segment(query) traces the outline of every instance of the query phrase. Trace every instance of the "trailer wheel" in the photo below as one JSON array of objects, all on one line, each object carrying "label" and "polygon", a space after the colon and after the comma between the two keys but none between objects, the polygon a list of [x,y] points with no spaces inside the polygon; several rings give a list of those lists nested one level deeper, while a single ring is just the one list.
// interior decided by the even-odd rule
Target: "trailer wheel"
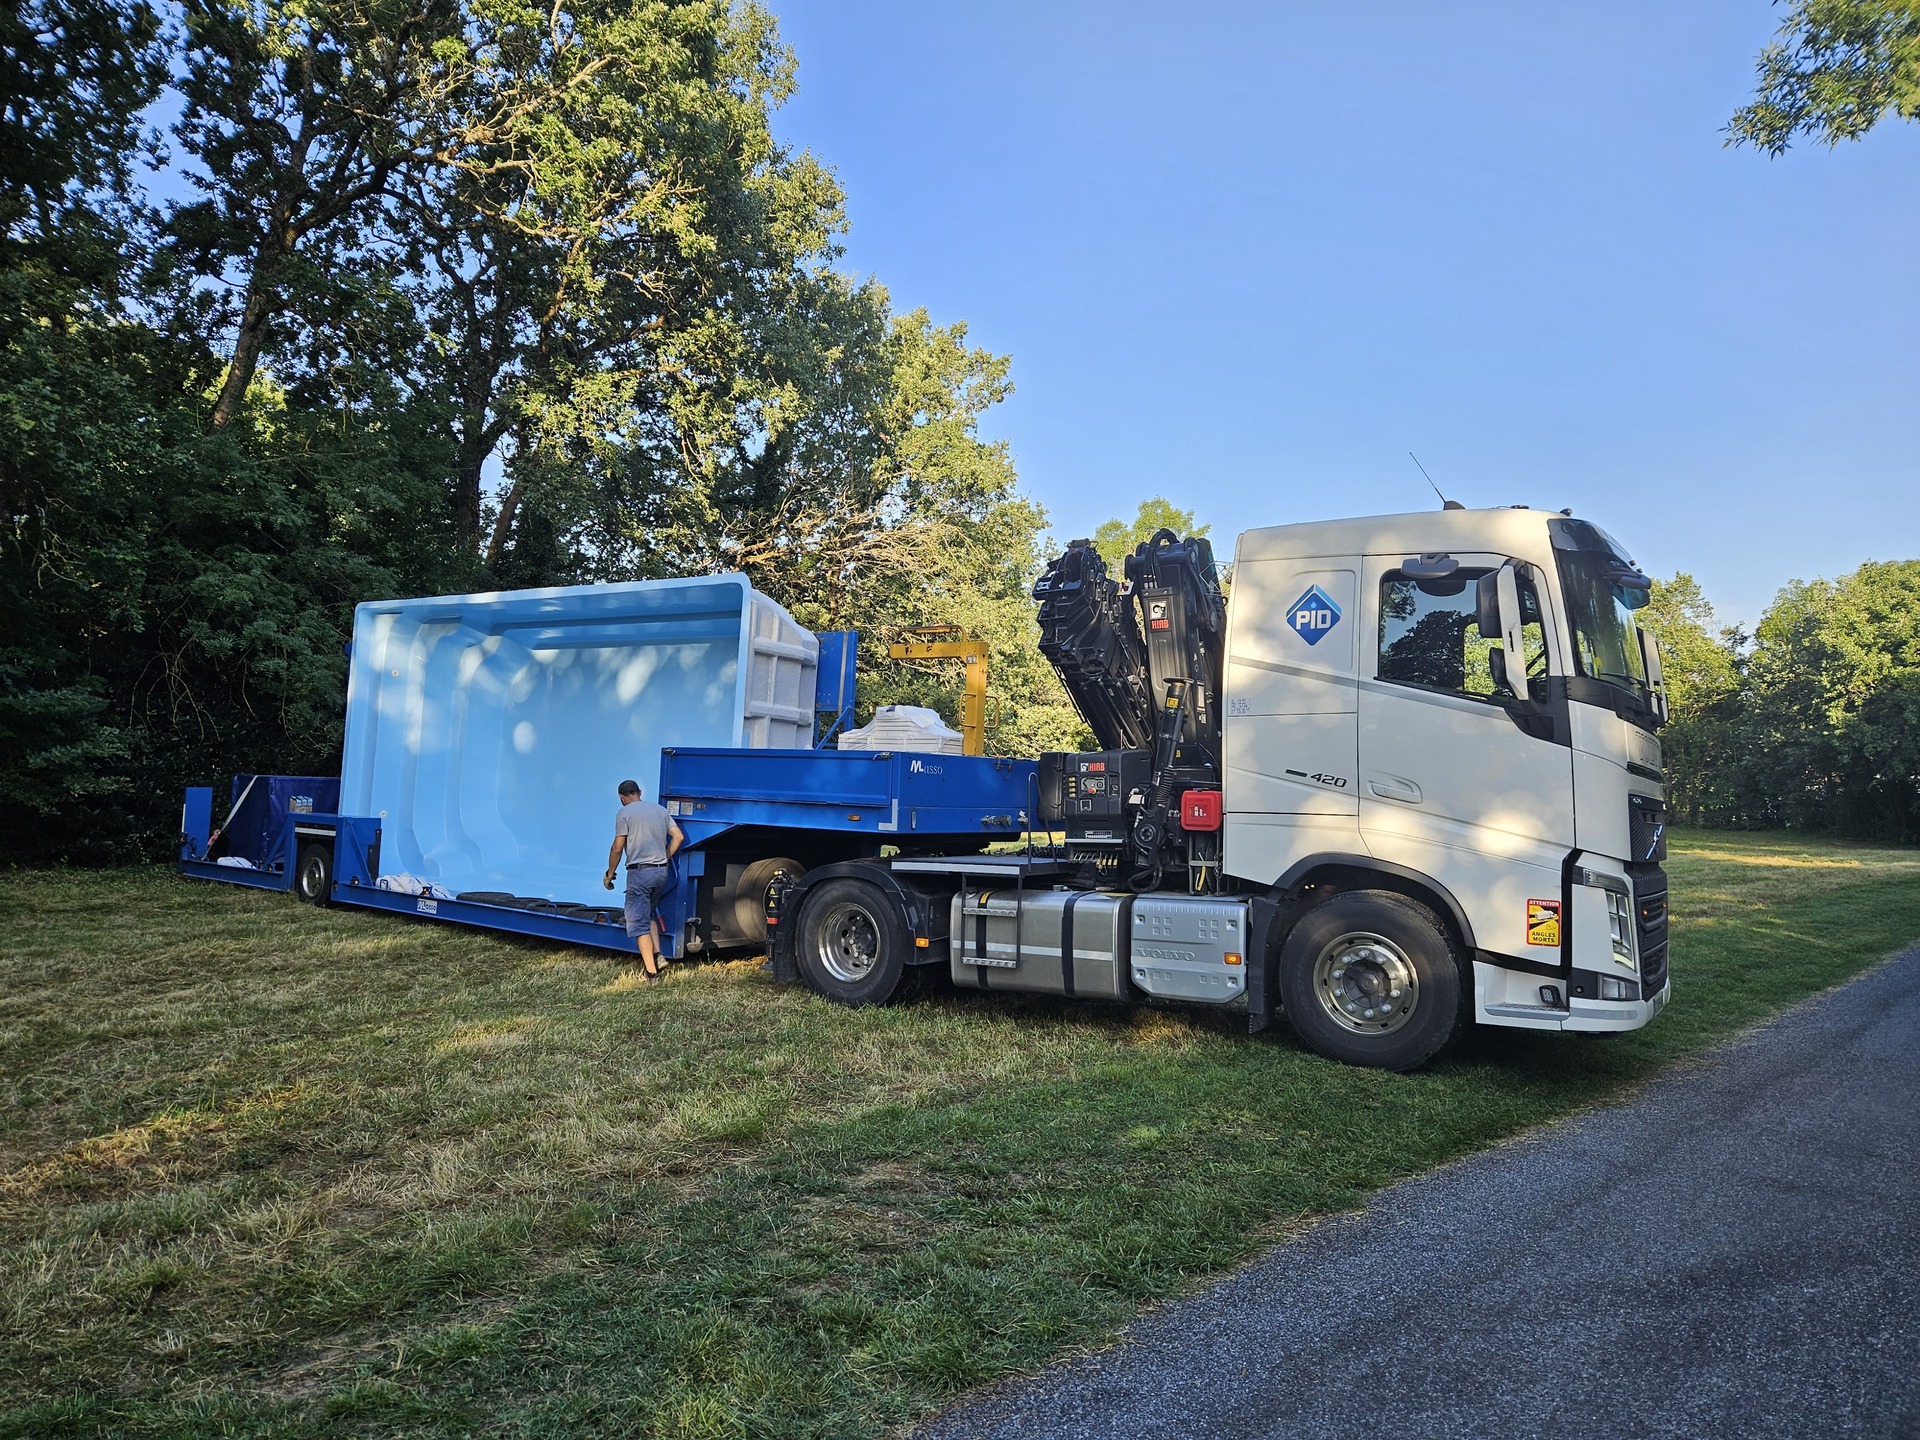
[{"label": "trailer wheel", "polygon": [[1401,1071],[1414,1070],[1439,1055],[1464,1028],[1470,989],[1463,983],[1461,958],[1449,933],[1429,908],[1395,892],[1364,890],[1339,895],[1305,914],[1287,937],[1279,961],[1280,986],[1286,1015],[1299,1037],[1318,1054],[1349,1064]]},{"label": "trailer wheel", "polygon": [[776,878],[783,874],[795,878],[805,873],[806,867],[798,861],[787,857],[772,857],[758,860],[744,868],[733,890],[731,919],[734,931],[749,943],[764,944],[767,939],[766,919],[771,888]]},{"label": "trailer wheel", "polygon": [[294,879],[294,890],[299,899],[310,904],[321,906],[329,904],[332,887],[332,856],[330,844],[308,843],[301,847],[298,854]]},{"label": "trailer wheel", "polygon": [[844,877],[824,883],[807,897],[798,923],[797,966],[804,981],[813,991],[837,1003],[857,1007],[886,1003],[899,986],[910,941],[905,922],[890,898],[876,884]]}]

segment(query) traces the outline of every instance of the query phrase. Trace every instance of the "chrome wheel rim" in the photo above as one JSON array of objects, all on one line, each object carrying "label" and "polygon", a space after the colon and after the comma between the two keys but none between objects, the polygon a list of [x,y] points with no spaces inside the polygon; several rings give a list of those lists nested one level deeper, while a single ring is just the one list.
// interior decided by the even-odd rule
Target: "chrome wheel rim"
[{"label": "chrome wheel rim", "polygon": [[300,886],[303,897],[310,899],[317,899],[322,893],[325,862],[319,857],[315,856],[310,858],[300,868]]},{"label": "chrome wheel rim", "polygon": [[1341,935],[1322,948],[1313,969],[1313,991],[1327,1017],[1351,1033],[1372,1036],[1390,1035],[1404,1026],[1412,1017],[1418,1005],[1419,987],[1417,972],[1411,960],[1395,942],[1373,932],[1352,932]]},{"label": "chrome wheel rim", "polygon": [[834,979],[847,984],[855,984],[867,978],[877,964],[879,948],[879,931],[874,917],[862,906],[847,901],[831,907],[824,917],[819,932],[817,951],[822,966]]}]

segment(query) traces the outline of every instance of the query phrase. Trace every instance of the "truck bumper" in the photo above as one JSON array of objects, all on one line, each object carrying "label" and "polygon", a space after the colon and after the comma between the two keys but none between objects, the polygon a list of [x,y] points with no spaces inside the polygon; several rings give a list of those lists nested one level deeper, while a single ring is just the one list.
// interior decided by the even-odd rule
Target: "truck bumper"
[{"label": "truck bumper", "polygon": [[[1475,962],[1475,1021],[1484,1025],[1584,1033],[1616,1033],[1639,1029],[1653,1020],[1669,1002],[1672,993],[1670,977],[1652,997],[1631,1001],[1607,1001],[1575,997],[1565,1005],[1551,1006],[1538,1002],[1542,977],[1503,970],[1483,962]],[[1564,984],[1558,987],[1564,997]]]},{"label": "truck bumper", "polygon": [[1575,1000],[1560,1028],[1566,1031],[1597,1033],[1630,1031],[1640,1028],[1652,1021],[1665,1007],[1671,996],[1671,980],[1649,1000],[1613,1002]]}]

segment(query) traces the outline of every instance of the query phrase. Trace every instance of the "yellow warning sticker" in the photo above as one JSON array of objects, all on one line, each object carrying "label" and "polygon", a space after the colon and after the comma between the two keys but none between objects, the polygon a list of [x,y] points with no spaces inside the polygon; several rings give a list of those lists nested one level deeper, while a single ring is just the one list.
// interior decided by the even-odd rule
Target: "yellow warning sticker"
[{"label": "yellow warning sticker", "polygon": [[1559,947],[1561,941],[1561,902],[1557,900],[1530,899],[1527,903],[1527,943],[1531,945]]}]

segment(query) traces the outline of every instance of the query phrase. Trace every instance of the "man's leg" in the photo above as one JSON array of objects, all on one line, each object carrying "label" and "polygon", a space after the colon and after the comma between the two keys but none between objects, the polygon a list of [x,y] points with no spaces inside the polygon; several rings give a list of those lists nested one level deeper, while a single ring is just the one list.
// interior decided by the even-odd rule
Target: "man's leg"
[{"label": "man's leg", "polygon": [[625,901],[625,920],[628,935],[636,940],[644,971],[650,977],[658,974],[657,953],[653,933],[652,896],[643,882],[642,871],[630,866],[626,872]]}]

